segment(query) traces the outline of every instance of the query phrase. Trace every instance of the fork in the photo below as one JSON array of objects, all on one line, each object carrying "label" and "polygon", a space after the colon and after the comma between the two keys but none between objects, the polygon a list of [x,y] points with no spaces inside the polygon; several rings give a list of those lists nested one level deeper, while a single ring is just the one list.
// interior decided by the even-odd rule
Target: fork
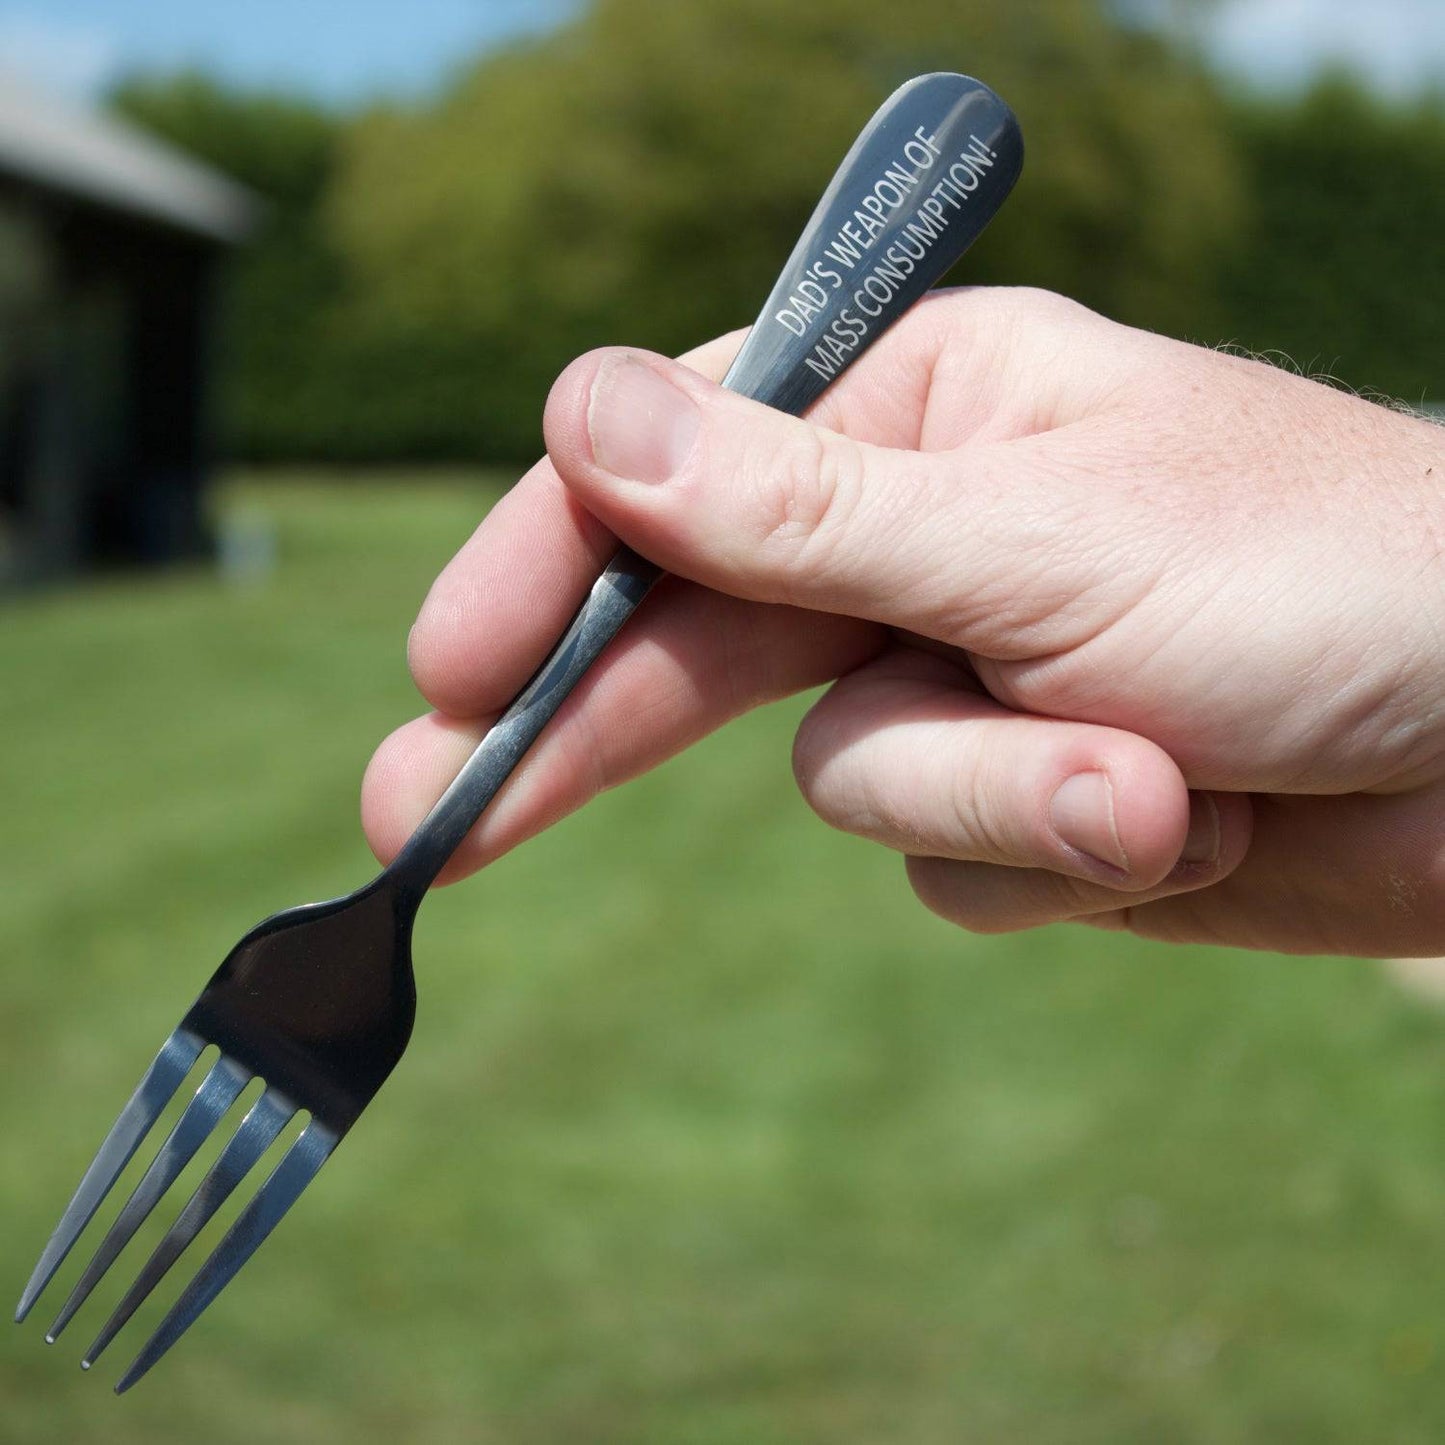
[{"label": "fork", "polygon": [[[295,1117],[308,1116],[304,1127],[180,1295],[115,1387],[122,1394],[156,1364],[263,1242],[321,1168],[399,1061],[412,1031],[416,1004],[410,945],[414,917],[431,883],[565,699],[646,596],[661,570],[624,547],[613,558],[554,647],[390,865],[362,889],[341,898],[291,909],[266,919],[239,941],[162,1047],[105,1138],[39,1259],[16,1310],[23,1321],[205,1049],[214,1045],[220,1053],[111,1225],[45,1336],[52,1344],[250,1082],[260,1079],[264,1088],[86,1351],[82,1364],[87,1370]],[[1022,141],[1016,119],[996,94],[970,77],[941,73],[914,78],[892,94],[865,127],[826,190],[722,385],[778,409],[800,414],[964,253],[1005,200],[1022,167]]]}]

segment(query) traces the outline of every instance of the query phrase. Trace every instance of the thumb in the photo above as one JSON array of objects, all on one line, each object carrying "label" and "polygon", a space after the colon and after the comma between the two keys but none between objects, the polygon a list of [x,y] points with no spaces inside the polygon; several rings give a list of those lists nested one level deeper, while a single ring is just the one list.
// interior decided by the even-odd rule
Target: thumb
[{"label": "thumb", "polygon": [[[1040,563],[1051,543],[1065,569],[1079,567],[1077,551],[1059,548],[1061,480],[1011,473],[1001,486],[998,446],[971,445],[941,453],[872,446],[726,391],[674,361],[648,353],[610,348],[584,355],[562,372],[547,401],[544,425],[548,451],[556,470],[578,499],[629,545],[668,570],[732,595],[867,618],[988,651],[977,626],[986,626],[993,641],[1038,618],[1037,601],[1020,594],[1030,576],[1042,583]],[[1067,594],[1074,580],[1049,569],[1048,595]]]}]

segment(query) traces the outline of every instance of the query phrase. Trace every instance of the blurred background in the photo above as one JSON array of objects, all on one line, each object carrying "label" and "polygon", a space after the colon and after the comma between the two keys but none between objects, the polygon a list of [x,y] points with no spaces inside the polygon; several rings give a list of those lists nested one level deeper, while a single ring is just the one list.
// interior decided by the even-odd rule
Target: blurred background
[{"label": "blurred background", "polygon": [[[0,0],[0,1169],[3,1274],[15,1291],[143,1061],[238,934],[276,907],[352,888],[371,866],[355,820],[358,778],[376,740],[420,707],[404,671],[405,634],[430,578],[540,447],[540,406],[554,374],[582,348],[621,341],[673,352],[750,320],[832,169],[875,104],[911,73],[958,68],[988,81],[1016,107],[1030,146],[1024,181],[957,279],[1057,287],[1127,322],[1240,348],[1417,408],[1445,402],[1445,9],[1435,0],[891,0],[595,0],[189,5],[176,0]],[[1445,1025],[1432,1004],[1368,964],[1162,948],[1081,930],[974,940],[922,914],[893,858],[817,826],[791,788],[787,742],[806,699],[756,715],[428,904],[417,937],[421,1007],[412,1053],[287,1224],[156,1374],[118,1404],[108,1388],[166,1302],[159,1299],[88,1377],[75,1362],[158,1235],[144,1232],[56,1348],[40,1338],[78,1263],[0,1346],[0,1441],[1017,1442],[1421,1441],[1445,1434]]]}]

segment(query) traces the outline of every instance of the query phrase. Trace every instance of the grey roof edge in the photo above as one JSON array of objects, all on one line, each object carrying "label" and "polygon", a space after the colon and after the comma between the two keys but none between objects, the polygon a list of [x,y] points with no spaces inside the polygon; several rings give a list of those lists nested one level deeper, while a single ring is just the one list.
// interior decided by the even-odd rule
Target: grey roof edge
[{"label": "grey roof edge", "polygon": [[157,221],[218,243],[234,244],[244,240],[261,220],[265,207],[253,192],[176,149],[104,112],[56,103],[0,71],[0,172],[52,191],[73,196],[114,211]]}]

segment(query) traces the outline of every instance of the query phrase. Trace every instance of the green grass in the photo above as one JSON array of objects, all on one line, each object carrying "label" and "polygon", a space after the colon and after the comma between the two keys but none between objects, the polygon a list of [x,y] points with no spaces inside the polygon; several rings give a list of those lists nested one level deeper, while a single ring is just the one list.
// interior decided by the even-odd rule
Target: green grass
[{"label": "green grass", "polygon": [[[790,786],[786,744],[801,703],[756,716],[428,903],[416,939],[421,1008],[411,1054],[300,1208],[154,1376],[120,1402],[108,1390],[141,1333],[134,1326],[88,1377],[75,1364],[118,1289],[107,1285],[53,1350],[42,1344],[45,1309],[0,1345],[0,1440],[7,1442],[603,1442],[686,1445],[876,1442],[1437,1442],[1445,1432],[1445,1056],[1441,1019],[1397,996],[1368,964],[1162,949],[1077,929],[983,942],[949,929],[913,904],[896,859],[816,825]],[[336,486],[297,476],[233,484],[225,501],[274,519],[282,560],[265,585],[229,586],[208,575],[108,583],[11,605],[0,616],[0,1177],[4,1274],[13,1293],[143,1061],[239,932],[276,907],[352,887],[371,867],[356,821],[356,783],[375,740],[418,707],[402,665],[405,633],[427,583],[493,495],[484,477]],[[121,1259],[127,1275],[156,1237],[152,1230]]]}]

